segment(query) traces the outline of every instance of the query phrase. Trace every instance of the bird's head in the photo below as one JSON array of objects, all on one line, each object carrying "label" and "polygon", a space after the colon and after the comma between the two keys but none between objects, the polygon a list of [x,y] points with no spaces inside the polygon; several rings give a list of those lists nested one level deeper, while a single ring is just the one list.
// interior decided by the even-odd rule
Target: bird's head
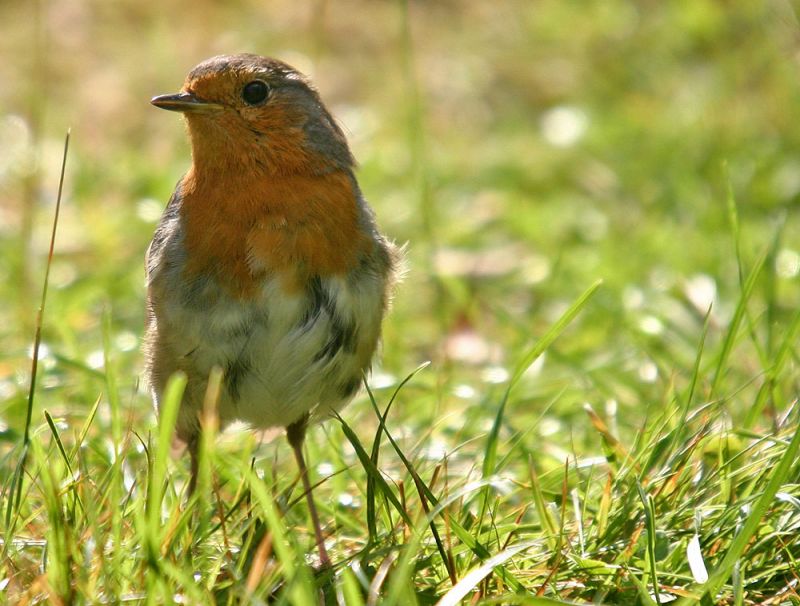
[{"label": "bird's head", "polygon": [[158,108],[182,112],[186,117],[191,139],[195,171],[208,172],[219,170],[252,171],[276,174],[319,174],[351,168],[354,162],[343,133],[323,104],[318,94],[306,77],[288,65],[277,60],[250,54],[217,56],[200,63],[188,75],[180,93],[154,97],[151,102]]}]

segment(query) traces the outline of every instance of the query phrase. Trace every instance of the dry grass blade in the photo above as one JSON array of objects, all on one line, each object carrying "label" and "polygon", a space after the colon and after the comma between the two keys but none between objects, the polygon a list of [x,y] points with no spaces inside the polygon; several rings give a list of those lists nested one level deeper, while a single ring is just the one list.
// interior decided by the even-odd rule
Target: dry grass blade
[{"label": "dry grass blade", "polygon": [[37,312],[35,332],[32,355],[30,381],[27,400],[26,417],[21,458],[13,479],[9,493],[9,500],[6,518],[7,526],[10,522],[12,512],[19,506],[21,498],[24,470],[30,442],[30,429],[32,421],[33,408],[37,375],[39,354],[41,343],[41,334],[50,274],[55,245],[55,241],[59,219],[66,165],[71,131],[68,129],[65,137],[58,189],[46,265],[45,274],[39,308]]}]

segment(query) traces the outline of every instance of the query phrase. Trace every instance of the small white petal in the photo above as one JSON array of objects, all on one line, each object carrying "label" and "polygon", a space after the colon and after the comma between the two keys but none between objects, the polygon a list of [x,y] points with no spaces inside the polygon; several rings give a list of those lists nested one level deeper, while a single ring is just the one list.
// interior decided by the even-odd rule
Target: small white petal
[{"label": "small white petal", "polygon": [[699,537],[696,533],[690,541],[687,547],[687,557],[692,575],[696,583],[705,583],[708,579],[708,573],[703,558],[700,546]]}]

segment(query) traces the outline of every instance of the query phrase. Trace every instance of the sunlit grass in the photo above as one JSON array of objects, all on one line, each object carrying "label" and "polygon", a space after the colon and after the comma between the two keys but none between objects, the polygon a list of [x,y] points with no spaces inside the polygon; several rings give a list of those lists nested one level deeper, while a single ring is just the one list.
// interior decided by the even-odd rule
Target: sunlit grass
[{"label": "sunlit grass", "polygon": [[[279,474],[269,458],[249,459],[253,448],[208,441],[199,495],[187,504],[183,496],[187,470],[170,462],[171,420],[183,385],[178,379],[169,391],[159,428],[144,436],[128,425],[120,441],[96,431],[100,422],[92,409],[85,425],[72,431],[45,411],[46,421],[35,430],[21,505],[4,528],[8,596],[48,595],[51,601],[67,603],[83,595],[111,601],[237,603],[259,596],[296,603],[314,603],[317,590],[342,604],[428,602],[441,598],[443,605],[468,596],[524,604],[592,600],[604,603],[653,603],[670,595],[697,602],[707,590],[715,601],[745,596],[756,604],[779,592],[792,595],[800,516],[796,461],[800,443],[795,402],[767,433],[734,425],[728,411],[742,392],[708,400],[735,338],[723,331],[710,348],[702,332],[692,365],[676,369],[660,403],[626,440],[609,427],[616,420],[587,408],[586,425],[594,432],[602,457],[566,452],[560,464],[538,448],[530,429],[516,426],[513,411],[524,403],[511,390],[534,361],[590,302],[594,286],[520,358],[505,387],[480,405],[497,413],[492,428],[456,438],[442,453],[428,453],[431,434],[416,436],[394,428],[393,409],[417,404],[412,388],[423,388],[431,367],[421,368],[392,390],[371,391],[375,433],[360,435],[344,421],[331,420],[325,428],[329,440],[311,444],[314,461],[332,461],[316,490],[331,532],[329,539],[336,570],[314,572],[312,542],[302,504],[296,493],[296,477]],[[751,283],[764,264],[757,264],[744,282]],[[778,339],[778,352],[792,345]],[[753,295],[744,291],[740,308]],[[783,384],[784,371],[771,378]]]},{"label": "sunlit grass", "polygon": [[[663,3],[642,9],[621,0],[592,5],[518,0],[505,3],[262,3],[167,5],[159,12],[126,2],[95,10],[73,2],[0,5],[0,40],[16,59],[0,66],[0,244],[0,311],[1,603],[277,603],[404,604],[509,604],[798,603],[800,504],[798,389],[800,181],[796,23],[790,8],[713,2]],[[274,54],[311,71],[324,97],[345,126],[360,163],[358,178],[386,233],[409,246],[409,270],[385,327],[382,359],[356,402],[308,434],[306,450],[335,570],[318,572],[307,510],[286,441],[234,428],[204,442],[198,496],[185,500],[188,463],[173,452],[167,417],[158,424],[139,377],[143,303],[142,256],[162,207],[189,158],[180,122],[149,110],[149,97],[177,89],[187,69],[210,54],[240,50]],[[33,342],[64,131],[73,126],[65,193],[45,312],[28,452],[18,504],[12,487],[23,450]]]}]

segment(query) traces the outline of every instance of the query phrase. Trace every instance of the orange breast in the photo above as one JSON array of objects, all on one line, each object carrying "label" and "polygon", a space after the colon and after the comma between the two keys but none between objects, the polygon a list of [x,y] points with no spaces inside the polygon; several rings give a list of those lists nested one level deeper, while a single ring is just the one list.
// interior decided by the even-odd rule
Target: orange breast
[{"label": "orange breast", "polygon": [[324,276],[345,273],[356,265],[359,255],[370,248],[370,239],[359,228],[359,211],[350,176],[342,171],[320,176],[257,177],[242,188],[240,175],[231,183],[198,179],[193,170],[184,178],[182,211],[187,255],[186,271],[191,274],[211,272],[231,295],[243,298],[253,297],[265,276],[278,275],[287,287],[299,287],[312,275]]}]

